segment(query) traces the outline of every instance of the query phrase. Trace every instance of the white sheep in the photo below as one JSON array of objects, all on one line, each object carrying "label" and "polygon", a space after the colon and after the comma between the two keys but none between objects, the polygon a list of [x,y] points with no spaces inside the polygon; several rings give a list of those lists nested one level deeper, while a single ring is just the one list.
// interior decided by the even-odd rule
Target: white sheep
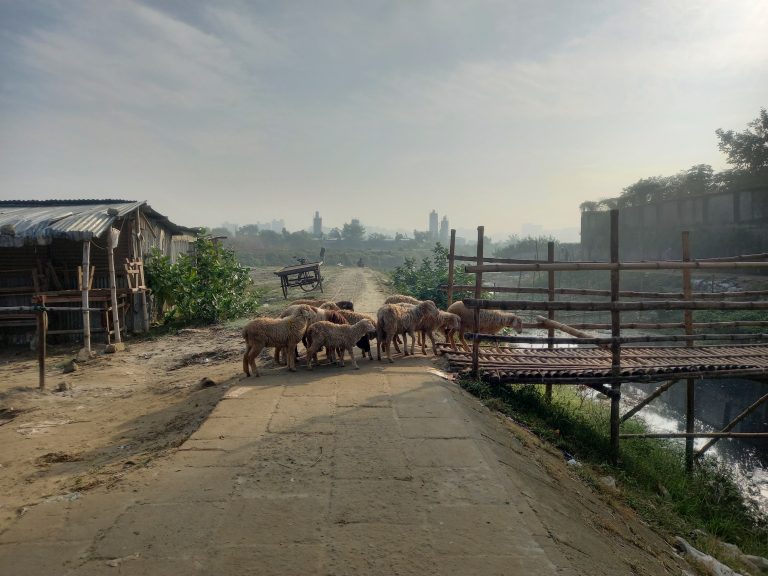
[{"label": "white sheep", "polygon": [[367,354],[371,361],[373,359],[371,351],[370,341],[372,338],[376,338],[375,325],[376,327],[376,320],[375,316],[365,313],[343,310],[339,310],[339,314],[346,318],[350,324],[354,324],[364,319],[370,320],[374,327],[375,330],[361,337],[356,344],[358,348],[361,348],[363,359]]},{"label": "white sheep", "polygon": [[410,334],[412,339],[411,354],[414,354],[415,340],[415,333],[418,323],[426,316],[438,317],[438,309],[430,299],[410,308],[396,304],[386,304],[377,311],[377,358],[381,361],[381,349],[385,347],[388,360],[392,363],[390,344],[398,333],[403,335],[404,354],[408,355],[406,334]]},{"label": "white sheep", "polygon": [[243,369],[246,375],[250,376],[252,371],[255,376],[260,376],[255,362],[256,358],[263,348],[273,346],[278,350],[282,349],[286,351],[286,355],[289,371],[295,371],[295,358],[293,352],[297,345],[301,341],[311,317],[308,310],[300,310],[293,316],[285,318],[258,318],[248,323],[244,328],[242,334],[246,344],[246,351],[243,357]]},{"label": "white sheep", "polygon": [[[495,334],[505,327],[511,327],[518,333],[522,332],[523,325],[520,317],[510,312],[481,309],[479,319],[479,328],[475,328],[474,317],[474,310],[466,307],[461,300],[450,305],[446,311],[458,315],[462,323],[458,329],[459,339],[465,351],[469,351],[469,347],[464,337],[464,333],[468,331],[475,333],[491,334]],[[454,336],[457,330],[452,328],[446,335],[446,339],[450,343],[453,350],[457,350],[454,339]]]},{"label": "white sheep", "polygon": [[354,369],[360,369],[355,359],[353,350],[356,343],[363,336],[375,330],[374,326],[369,319],[363,319],[352,325],[348,324],[342,325],[324,321],[317,322],[308,328],[307,335],[310,343],[307,353],[307,365],[311,371],[313,358],[321,347],[325,346],[327,350],[339,349],[339,365],[344,368],[344,355],[348,350]]},{"label": "white sheep", "polygon": [[[279,317],[284,318],[296,315],[300,312],[306,312],[309,316],[308,327],[313,324],[320,321],[327,321],[339,324],[345,324],[349,322],[340,314],[338,310],[319,308],[306,304],[292,304],[282,311]],[[276,363],[280,364],[280,349],[276,347],[274,359]],[[308,345],[304,336],[301,341],[303,342],[306,348]],[[298,352],[296,349],[294,355],[298,357]]]}]

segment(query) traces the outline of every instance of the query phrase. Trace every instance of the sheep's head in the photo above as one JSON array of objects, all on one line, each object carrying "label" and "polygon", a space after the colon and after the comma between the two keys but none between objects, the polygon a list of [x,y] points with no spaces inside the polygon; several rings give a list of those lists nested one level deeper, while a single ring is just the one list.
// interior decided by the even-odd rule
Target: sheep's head
[{"label": "sheep's head", "polygon": [[438,310],[434,302],[430,300],[426,300],[417,306],[422,309],[423,314],[436,317],[438,314]]},{"label": "sheep's head", "polygon": [[363,325],[367,334],[375,333],[376,329],[374,325],[371,321],[367,319],[364,319],[359,322]]},{"label": "sheep's head", "polygon": [[522,320],[518,315],[510,314],[507,319],[506,325],[513,328],[518,334],[522,332],[523,328]]}]

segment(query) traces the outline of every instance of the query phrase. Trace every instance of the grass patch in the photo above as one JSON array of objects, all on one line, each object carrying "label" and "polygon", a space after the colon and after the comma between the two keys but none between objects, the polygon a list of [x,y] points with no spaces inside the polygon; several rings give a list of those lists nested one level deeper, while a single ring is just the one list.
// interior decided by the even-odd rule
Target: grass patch
[{"label": "grass patch", "polygon": [[[616,466],[610,463],[609,405],[594,398],[589,389],[560,386],[554,387],[552,403],[546,401],[542,386],[514,385],[491,385],[474,380],[461,380],[462,387],[481,399],[489,407],[503,412],[555,447],[572,455],[600,475],[612,475],[617,479],[623,498],[648,522],[666,531],[685,536],[698,529],[727,542],[738,545],[743,552],[768,557],[768,519],[743,498],[728,468],[709,458],[702,459],[691,475],[686,474],[684,463],[684,447],[671,441],[655,439],[635,439],[622,441],[620,461]],[[629,421],[622,425],[621,432],[636,433],[646,431],[641,422]],[[708,554],[718,555],[717,546],[696,540]]]}]

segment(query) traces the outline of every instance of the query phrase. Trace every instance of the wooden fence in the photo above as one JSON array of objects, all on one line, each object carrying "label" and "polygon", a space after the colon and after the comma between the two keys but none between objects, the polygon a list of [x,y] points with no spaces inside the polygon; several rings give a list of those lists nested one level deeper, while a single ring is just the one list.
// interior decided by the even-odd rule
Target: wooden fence
[{"label": "wooden fence", "polygon": [[[763,396],[717,433],[695,433],[694,428],[694,377],[672,379],[622,417],[620,413],[621,384],[632,380],[622,364],[622,351],[640,342],[662,343],[668,350],[673,343],[683,343],[681,350],[695,348],[698,341],[731,342],[730,347],[768,339],[768,334],[701,334],[698,329],[732,329],[768,326],[768,314],[764,320],[710,322],[693,322],[693,310],[768,310],[768,291],[693,293],[691,271],[768,270],[767,254],[700,260],[692,260],[688,232],[682,234],[682,261],[619,262],[619,243],[618,210],[610,213],[610,262],[564,262],[555,260],[554,243],[549,243],[547,261],[520,260],[484,257],[484,227],[479,226],[476,256],[459,256],[455,254],[455,231],[451,231],[449,258],[448,303],[452,303],[457,292],[472,292],[474,297],[463,299],[465,305],[474,310],[475,327],[479,325],[480,309],[544,310],[548,315],[536,317],[536,322],[526,327],[547,329],[547,337],[468,334],[472,341],[471,374],[479,378],[483,368],[480,341],[546,344],[549,351],[561,344],[601,346],[610,350],[610,383],[597,388],[606,393],[611,399],[610,431],[613,456],[618,458],[620,438],[655,437],[684,437],[686,441],[686,466],[691,470],[694,460],[720,438],[768,437],[767,433],[733,433],[732,428],[768,400],[768,395]],[[620,423],[637,413],[679,380],[686,380],[686,433],[648,434],[642,435],[620,434]],[[622,271],[681,271],[682,292],[621,291],[620,282]],[[610,290],[568,288],[556,288],[556,273],[567,271],[604,271],[610,273]],[[525,287],[484,287],[484,275],[499,272],[547,272],[547,288]],[[713,365],[708,372],[697,371],[695,376],[717,378],[736,375],[766,382],[768,370],[761,364],[748,371],[727,365]],[[622,313],[652,310],[682,311],[682,322],[622,322]],[[610,323],[589,322],[566,324],[556,321],[556,312],[570,310],[610,312]],[[483,300],[483,292],[488,290],[500,293],[547,295],[547,300]],[[453,285],[456,262],[467,262],[465,272],[475,274],[475,285]],[[661,334],[638,336],[622,336],[622,329],[655,330],[682,329],[683,334]],[[553,377],[554,371],[542,371],[541,382],[546,384],[546,396],[551,399],[552,385],[566,383],[568,379]],[[557,297],[562,295],[600,297],[604,300],[578,301],[558,301]],[[611,330],[611,337],[597,338],[582,330]],[[713,438],[694,455],[694,438]],[[555,338],[555,331],[565,332],[573,338]],[[757,351],[768,360],[768,346]],[[714,350],[708,346],[697,349]],[[548,361],[542,352],[542,362]]]}]

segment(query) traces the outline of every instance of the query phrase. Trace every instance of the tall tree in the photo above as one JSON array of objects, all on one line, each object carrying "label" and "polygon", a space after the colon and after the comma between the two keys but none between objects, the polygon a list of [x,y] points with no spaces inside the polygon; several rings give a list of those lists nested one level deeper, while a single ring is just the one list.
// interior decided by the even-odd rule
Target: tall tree
[{"label": "tall tree", "polygon": [[733,164],[736,168],[754,174],[768,173],[768,111],[762,107],[759,117],[748,124],[748,128],[742,132],[736,132],[732,130],[725,131],[721,129],[716,130],[719,141],[718,148],[726,154],[729,163]]},{"label": "tall tree", "polygon": [[358,241],[362,241],[365,235],[365,228],[358,222],[353,220],[351,223],[344,223],[342,231],[342,235],[345,240]]}]

